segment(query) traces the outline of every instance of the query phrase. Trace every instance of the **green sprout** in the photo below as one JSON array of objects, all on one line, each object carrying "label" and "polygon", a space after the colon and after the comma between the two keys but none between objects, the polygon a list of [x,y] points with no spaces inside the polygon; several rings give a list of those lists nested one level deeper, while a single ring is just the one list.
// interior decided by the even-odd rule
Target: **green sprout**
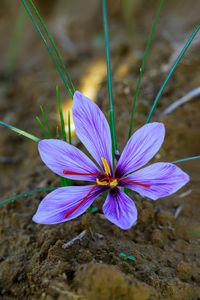
[{"label": "green sprout", "polygon": [[125,253],[121,253],[120,252],[119,257],[123,257],[124,260],[130,260],[135,261],[136,259],[136,258],[132,256],[127,256]]}]

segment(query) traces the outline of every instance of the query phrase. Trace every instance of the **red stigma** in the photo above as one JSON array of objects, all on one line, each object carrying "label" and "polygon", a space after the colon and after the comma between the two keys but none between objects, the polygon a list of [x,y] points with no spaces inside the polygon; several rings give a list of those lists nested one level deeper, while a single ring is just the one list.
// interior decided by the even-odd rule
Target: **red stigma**
[{"label": "red stigma", "polygon": [[149,188],[151,188],[151,185],[139,183],[137,182],[124,179],[119,179],[115,178],[119,181],[130,183],[144,187]]},{"label": "red stigma", "polygon": [[[66,218],[79,208],[82,204],[89,196],[94,190],[98,185],[99,184],[95,184],[91,190],[89,192],[77,206],[67,213],[65,214],[64,218]],[[106,179],[104,178],[100,180],[100,182]]]},{"label": "red stigma", "polygon": [[94,175],[94,176],[97,175],[106,175],[103,173],[99,173],[101,172],[95,173],[82,173],[69,171],[63,170],[62,174],[63,173],[65,175],[80,175],[81,177],[81,175],[85,176]]},{"label": "red stigma", "polygon": [[98,185],[97,183],[96,185],[94,185],[92,189],[90,191],[83,199],[77,206],[67,213],[65,214],[64,218],[66,218],[79,208],[82,204],[89,196]]},{"label": "red stigma", "polygon": [[[100,172],[96,173],[82,173],[69,171],[63,170],[62,174],[63,173],[65,175],[80,175],[87,176],[92,175],[96,176],[99,175],[103,175],[104,177],[100,180],[98,181],[101,182],[107,180],[110,182],[115,180],[129,183],[137,185],[148,188],[152,187],[151,186],[147,184],[140,183],[133,181],[128,180],[119,178],[112,178],[108,175],[104,173]],[[97,184],[99,183],[95,184],[89,192],[78,205],[71,210],[67,213],[66,213],[64,217],[65,219],[69,216],[80,207],[83,203],[91,194],[94,190],[99,184]]]}]

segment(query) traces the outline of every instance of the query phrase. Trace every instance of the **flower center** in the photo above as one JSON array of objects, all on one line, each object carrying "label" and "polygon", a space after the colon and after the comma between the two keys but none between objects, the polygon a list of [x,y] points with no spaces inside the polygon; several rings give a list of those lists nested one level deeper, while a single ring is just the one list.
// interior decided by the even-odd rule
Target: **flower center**
[{"label": "flower center", "polygon": [[99,185],[103,186],[107,186],[114,187],[118,185],[119,181],[129,183],[136,185],[143,186],[141,187],[151,188],[151,186],[150,185],[137,182],[128,180],[121,178],[112,178],[111,176],[111,172],[110,167],[106,159],[102,157],[101,159],[103,164],[104,170],[104,174],[103,172],[93,173],[82,173],[64,170],[61,172],[65,175],[71,175],[90,176],[92,175],[97,176],[102,176],[104,177],[100,179],[97,177],[96,179],[96,183],[91,189],[87,195],[81,200],[79,204],[70,211],[65,214],[64,218],[66,218],[68,217],[80,207],[87,199],[91,194],[97,187]]},{"label": "flower center", "polygon": [[114,178],[111,178],[111,171],[108,163],[106,159],[102,157],[101,158],[103,165],[104,169],[104,173],[101,174],[105,176],[106,177],[100,180],[98,179],[100,178],[96,178],[96,181],[98,185],[108,186],[109,184],[112,187],[114,187],[118,185],[118,181]]},{"label": "flower center", "polygon": [[102,180],[104,181],[102,181],[97,178],[96,181],[98,185],[102,185],[107,186],[108,185],[113,186],[117,186],[118,184],[118,183],[117,179],[110,178],[108,179],[106,178]]},{"label": "flower center", "polygon": [[137,182],[129,180],[122,178],[112,178],[111,175],[111,171],[108,163],[106,159],[102,157],[102,161],[104,169],[104,174],[103,172],[93,173],[82,173],[64,170],[61,172],[65,175],[73,175],[92,176],[90,175],[99,176],[104,176],[104,177],[100,179],[97,176],[96,180],[96,184],[95,186],[101,185],[104,186],[108,186],[113,187],[117,186],[119,181],[132,184],[137,185],[148,188],[152,188],[151,187],[150,185]]}]

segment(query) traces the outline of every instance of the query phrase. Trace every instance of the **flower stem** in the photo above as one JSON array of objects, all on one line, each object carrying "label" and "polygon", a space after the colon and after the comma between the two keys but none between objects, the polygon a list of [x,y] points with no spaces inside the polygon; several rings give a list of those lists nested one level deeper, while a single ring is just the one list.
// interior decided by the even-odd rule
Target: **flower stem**
[{"label": "flower stem", "polygon": [[142,63],[142,65],[140,69],[140,72],[137,84],[135,95],[133,102],[132,112],[131,117],[130,125],[128,139],[130,138],[132,134],[133,122],[135,110],[136,102],[138,96],[140,85],[141,80],[142,78],[144,67],[146,60],[150,45],[155,28],[159,17],[162,6],[163,6],[164,0],[160,0],[160,3],[154,20],[150,34],[148,39],[147,44],[145,51],[144,56]]},{"label": "flower stem", "polygon": [[173,74],[180,61],[188,48],[196,35],[200,29],[200,23],[195,29],[189,38],[181,52],[175,62],[165,80],[158,93],[151,109],[147,118],[146,123],[146,124],[150,122],[152,116],[162,94],[169,80]]},{"label": "flower stem", "polygon": [[36,142],[39,142],[40,140],[39,138],[25,131],[19,129],[11,125],[5,123],[1,121],[0,120],[0,125],[1,125],[10,129],[16,132],[21,135],[22,135]]},{"label": "flower stem", "polygon": [[64,83],[72,99],[73,99],[73,94],[65,78],[63,73],[60,68],[53,54],[44,37],[42,33],[33,16],[30,10],[27,5],[25,0],[21,0],[24,6],[32,21],[44,43],[54,63]]},{"label": "flower stem", "polygon": [[54,188],[48,188],[40,189],[25,193],[21,194],[11,198],[4,201],[0,202],[0,206],[5,204],[9,202],[12,202],[17,199],[22,197],[30,195],[35,193],[40,192],[46,191],[53,190],[57,189],[57,187],[52,187]]},{"label": "flower stem", "polygon": [[200,156],[193,156],[195,157],[190,157],[175,161],[171,162],[174,164],[181,163],[181,162],[185,162],[197,159],[200,159]]},{"label": "flower stem", "polygon": [[106,55],[107,71],[108,89],[109,101],[110,121],[111,134],[112,144],[112,153],[114,158],[114,154],[117,149],[116,131],[115,127],[114,108],[113,102],[112,85],[112,80],[111,69],[110,58],[109,41],[108,28],[107,21],[106,4],[106,0],[102,0],[103,21],[104,25],[105,45]]}]

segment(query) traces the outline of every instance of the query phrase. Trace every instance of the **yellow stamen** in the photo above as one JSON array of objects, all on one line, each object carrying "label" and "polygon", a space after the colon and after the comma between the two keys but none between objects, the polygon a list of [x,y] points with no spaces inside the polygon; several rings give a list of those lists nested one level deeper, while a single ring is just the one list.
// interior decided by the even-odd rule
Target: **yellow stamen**
[{"label": "yellow stamen", "polygon": [[96,180],[97,184],[102,185],[109,185],[109,182],[105,181],[101,181],[97,178]]},{"label": "yellow stamen", "polygon": [[105,173],[106,175],[110,176],[111,175],[111,171],[107,161],[105,158],[101,157],[102,162],[104,167]]},{"label": "yellow stamen", "polygon": [[117,180],[116,179],[110,182],[110,186],[117,186],[118,184]]}]

